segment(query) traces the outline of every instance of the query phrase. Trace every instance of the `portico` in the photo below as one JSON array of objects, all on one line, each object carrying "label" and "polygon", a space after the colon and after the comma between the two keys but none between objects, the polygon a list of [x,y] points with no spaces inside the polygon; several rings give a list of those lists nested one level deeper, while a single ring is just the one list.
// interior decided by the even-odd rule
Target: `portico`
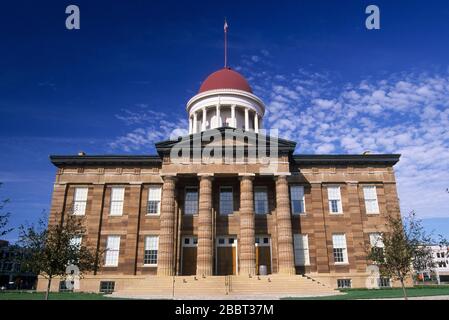
[{"label": "portico", "polygon": [[[242,174],[204,174],[200,173],[195,175],[171,176],[164,177],[162,210],[161,215],[160,254],[157,275],[189,275],[194,273],[198,276],[207,276],[232,274],[237,275],[257,275],[262,264],[269,268],[269,272],[278,273],[294,274],[293,242],[287,181],[287,175],[262,176],[254,173]],[[261,245],[265,248],[256,253],[256,247]],[[199,206],[192,205],[197,198]],[[285,195],[279,194],[284,191]]]}]

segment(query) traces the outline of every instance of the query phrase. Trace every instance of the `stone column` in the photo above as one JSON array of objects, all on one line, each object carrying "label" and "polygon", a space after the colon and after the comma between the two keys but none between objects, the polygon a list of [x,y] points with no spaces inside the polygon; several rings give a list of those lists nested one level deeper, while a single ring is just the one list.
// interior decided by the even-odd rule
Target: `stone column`
[{"label": "stone column", "polygon": [[197,260],[197,270],[196,274],[200,276],[209,276],[213,275],[213,250],[212,209],[212,184],[213,176],[210,174],[199,174],[200,178],[199,197],[198,235]]},{"label": "stone column", "polygon": [[277,224],[279,268],[279,273],[284,274],[295,274],[293,246],[293,240],[291,219],[289,195],[289,189],[286,175],[281,175],[276,178],[276,202]]},{"label": "stone column", "polygon": [[207,111],[205,107],[202,110],[202,127],[201,131],[206,131],[206,123]]},{"label": "stone column", "polygon": [[248,108],[245,108],[245,131],[249,130],[249,112]]},{"label": "stone column", "polygon": [[189,115],[189,134],[192,134],[193,133],[192,126],[192,119]]},{"label": "stone column", "polygon": [[193,117],[194,115],[193,122],[193,129],[192,133],[195,133],[193,134],[197,133],[197,112],[194,112]]},{"label": "stone column", "polygon": [[255,133],[258,133],[259,131],[259,122],[258,115],[259,114],[255,113],[254,120],[254,127]]},{"label": "stone column", "polygon": [[173,176],[164,176],[163,179],[164,180],[162,192],[162,197],[160,221],[159,251],[157,274],[163,276],[172,276],[174,272],[174,236],[175,214],[175,184],[176,178]]},{"label": "stone column", "polygon": [[255,235],[255,220],[253,194],[253,176],[247,175],[241,176],[240,183],[240,256],[239,254],[240,272],[241,275],[255,275],[256,273]]}]

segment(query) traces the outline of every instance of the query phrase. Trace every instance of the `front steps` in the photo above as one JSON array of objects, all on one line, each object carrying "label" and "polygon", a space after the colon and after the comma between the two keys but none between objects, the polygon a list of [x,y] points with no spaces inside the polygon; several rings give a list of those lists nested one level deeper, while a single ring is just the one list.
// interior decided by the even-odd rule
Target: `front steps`
[{"label": "front steps", "polygon": [[192,299],[196,298],[203,299],[222,299],[238,297],[255,298],[272,297],[305,296],[318,296],[339,294],[337,291],[308,277],[297,275],[283,275],[275,274],[266,276],[211,276],[207,277],[191,276],[162,277],[160,276],[148,276],[139,280],[130,281],[122,288],[113,293],[112,296],[121,297],[146,298],[165,298]]}]

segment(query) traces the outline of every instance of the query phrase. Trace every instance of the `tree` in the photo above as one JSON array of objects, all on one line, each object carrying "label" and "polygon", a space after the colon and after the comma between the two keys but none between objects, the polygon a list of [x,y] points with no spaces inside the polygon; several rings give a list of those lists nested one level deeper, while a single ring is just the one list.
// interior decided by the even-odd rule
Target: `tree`
[{"label": "tree", "polygon": [[78,268],[80,277],[85,272],[96,270],[98,266],[99,256],[100,253],[93,249],[83,242],[77,243],[74,239],[85,236],[85,230],[82,218],[73,215],[69,215],[60,223],[52,224],[47,227],[45,218],[39,219],[36,225],[20,226],[19,243],[27,253],[21,263],[24,270],[30,271],[42,276],[48,280],[45,298],[47,301],[51,288],[51,282],[56,277],[67,278],[67,270],[68,265],[74,265]]},{"label": "tree", "polygon": [[[381,275],[387,277],[400,281],[404,296],[404,300],[408,298],[405,286],[405,281],[408,277],[412,276],[414,271],[432,270],[435,266],[433,261],[431,249],[427,245],[436,243],[431,234],[426,233],[422,224],[421,220],[417,219],[415,212],[411,211],[403,220],[400,216],[388,216],[385,227],[386,231],[382,235],[383,249],[379,251],[379,248],[373,247],[368,250],[368,259],[378,266]],[[440,236],[439,244],[447,242]]]},{"label": "tree", "polygon": [[[0,236],[3,236],[12,231],[14,229],[10,228],[8,230],[7,226],[9,221],[10,213],[8,212],[4,213],[3,211],[5,207],[9,202],[9,199],[3,199],[5,200],[0,200]],[[2,184],[3,183],[0,183],[0,188]]]}]

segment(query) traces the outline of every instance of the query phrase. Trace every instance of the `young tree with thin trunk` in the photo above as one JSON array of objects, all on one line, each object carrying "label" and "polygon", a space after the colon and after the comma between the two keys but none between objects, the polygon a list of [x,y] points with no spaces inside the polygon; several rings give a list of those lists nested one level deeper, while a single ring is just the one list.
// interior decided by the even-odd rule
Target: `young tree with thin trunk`
[{"label": "young tree with thin trunk", "polygon": [[47,226],[44,218],[39,219],[37,225],[23,226],[20,227],[19,243],[27,253],[21,263],[24,270],[33,272],[44,277],[48,280],[45,298],[48,301],[52,280],[57,277],[64,279],[68,276],[67,271],[68,265],[74,265],[79,271],[80,278],[83,273],[96,270],[98,266],[99,256],[101,253],[85,244],[85,241],[81,241],[81,244],[74,241],[74,239],[85,236],[85,229],[82,218],[72,215],[67,215],[63,222]]},{"label": "young tree with thin trunk", "polygon": [[[405,300],[407,300],[407,293],[405,285],[406,279],[413,276],[414,271],[433,270],[434,264],[431,251],[428,245],[436,243],[431,234],[427,234],[423,228],[421,220],[417,219],[415,212],[411,211],[403,220],[400,216],[388,216],[385,227],[386,231],[382,235],[383,248],[381,250],[375,247],[368,249],[368,259],[378,266],[381,275],[393,279],[400,281]],[[446,243],[442,236],[438,243]]]},{"label": "young tree with thin trunk", "polygon": [[[2,199],[4,200],[0,200],[0,236],[4,236],[5,235],[13,230],[12,228],[7,228],[8,223],[9,221],[10,213],[8,212],[4,212],[4,210],[5,206],[9,203],[9,199]],[[0,183],[0,188],[2,185],[2,183]]]}]

